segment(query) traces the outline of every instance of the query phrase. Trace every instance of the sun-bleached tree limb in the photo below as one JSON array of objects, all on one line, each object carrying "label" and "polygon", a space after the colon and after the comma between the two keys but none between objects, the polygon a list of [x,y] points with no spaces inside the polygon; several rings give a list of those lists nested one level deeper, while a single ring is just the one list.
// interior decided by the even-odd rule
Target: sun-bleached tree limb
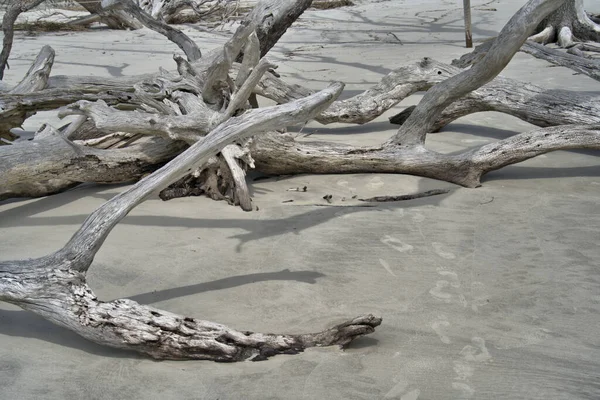
[{"label": "sun-bleached tree limb", "polygon": [[14,25],[19,15],[37,6],[46,0],[13,0],[8,6],[3,16],[2,22],[3,38],[3,45],[2,50],[0,53],[0,82],[4,77],[4,72],[8,65],[8,61],[12,48],[14,36]]},{"label": "sun-bleached tree limb", "polygon": [[600,82],[600,61],[598,60],[569,54],[559,50],[533,42],[527,41],[520,50],[525,53],[526,53],[549,62],[553,64],[569,68],[575,71],[586,75]]},{"label": "sun-bleached tree limb", "polygon": [[265,0],[258,3],[249,14],[245,17],[244,21],[248,23],[253,31],[256,31],[260,46],[260,57],[265,56],[268,52],[279,40],[291,25],[305,10],[309,8],[313,0]]},{"label": "sun-bleached tree limb", "polygon": [[202,54],[196,43],[180,30],[170,26],[160,20],[156,19],[151,15],[146,12],[131,0],[103,0],[103,9],[108,10],[122,10],[127,12],[133,16],[146,27],[163,35],[178,46],[186,55],[189,61],[194,61],[201,58]]},{"label": "sun-bleached tree limb", "polygon": [[115,10],[105,10],[102,4],[102,0],[75,0],[78,4],[87,10],[90,14],[99,16],[100,20],[111,29],[127,29],[134,30],[142,28],[143,26],[140,22],[122,10],[117,9]]},{"label": "sun-bleached tree limb", "polygon": [[424,144],[426,135],[433,130],[435,123],[445,108],[456,100],[490,81],[502,71],[532,32],[534,28],[549,14],[561,5],[562,0],[532,0],[523,6],[507,23],[482,59],[468,70],[462,72],[433,87],[428,91],[410,116],[390,141],[392,144],[408,146],[420,146]]},{"label": "sun-bleached tree limb", "polygon": [[[499,76],[492,81],[457,100],[444,109],[432,128],[434,133],[451,122],[461,117],[474,113],[488,111],[494,111],[508,114],[535,125],[543,127],[572,124],[579,125],[600,123],[600,108],[599,97],[593,94],[564,90],[550,90],[525,82]],[[428,82],[432,85],[453,75],[460,73],[460,69],[432,60],[428,60],[429,68],[438,72],[429,74]],[[390,117],[390,122],[400,125],[405,122],[416,106],[411,106],[396,115]]]},{"label": "sun-bleached tree limb", "polygon": [[265,129],[276,129],[308,120],[333,101],[342,92],[343,84],[333,84],[328,88],[309,97],[279,106],[249,111],[239,117],[232,118],[219,125],[206,138],[197,142],[169,163],[106,203],[90,215],[65,246],[53,254],[34,260],[0,262],[0,300],[20,306],[99,344],[136,351],[158,359],[202,359],[218,361],[262,360],[277,354],[294,354],[315,346],[346,345],[355,338],[370,333],[381,323],[381,319],[372,315],[361,316],[314,334],[267,334],[237,331],[219,324],[178,315],[123,299],[107,302],[100,301],[85,281],[85,275],[99,249],[114,226],[148,196],[159,191],[216,155],[225,146],[237,140],[242,140]]},{"label": "sun-bleached tree limb", "polygon": [[358,147],[334,143],[295,141],[291,135],[272,133],[255,138],[251,146],[251,151],[255,160],[257,169],[264,173],[276,175],[358,173],[391,173],[417,175],[449,182],[472,188],[480,186],[482,176],[491,171],[552,151],[577,148],[600,149],[600,125],[568,125],[541,129],[528,133],[517,134],[509,138],[458,154],[448,155],[422,148],[417,151],[409,147],[394,146],[387,143],[374,147]]}]

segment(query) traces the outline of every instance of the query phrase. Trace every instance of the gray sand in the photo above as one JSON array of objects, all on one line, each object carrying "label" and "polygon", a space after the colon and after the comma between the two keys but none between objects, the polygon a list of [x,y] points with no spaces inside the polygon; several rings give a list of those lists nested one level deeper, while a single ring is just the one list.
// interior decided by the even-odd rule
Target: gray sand
[{"label": "gray sand", "polygon": [[[311,332],[368,311],[383,316],[383,323],[373,335],[356,341],[349,349],[312,349],[296,356],[279,356],[259,363],[157,362],[132,354],[98,346],[18,308],[0,303],[0,400],[31,399],[600,399],[600,272],[598,268],[600,229],[600,170],[597,152],[555,152],[488,175],[480,189],[467,189],[428,179],[398,175],[301,176],[252,182],[251,188],[260,211],[250,213],[203,198],[184,198],[164,203],[154,198],[140,205],[112,232],[89,272],[90,283],[102,300],[126,297],[175,312],[255,331]],[[286,78],[318,89],[334,78],[347,82],[346,97],[378,81],[389,69],[429,56],[447,62],[464,53],[460,2],[363,2],[349,9],[307,13],[276,49],[273,58]],[[56,74],[134,74],[171,66],[174,47],[151,31],[83,33],[26,38],[19,34],[8,81],[18,81],[43,43],[57,48]],[[90,212],[125,187],[84,187],[51,197],[0,204],[0,258],[11,259],[40,256],[61,247]],[[505,114],[484,113],[466,117],[428,138],[428,147],[447,152],[460,151],[533,128]],[[599,92],[599,83],[518,53],[504,75],[550,87]],[[386,118],[403,108],[399,106],[369,125],[355,126],[310,124],[301,131],[313,138],[367,145],[385,139],[395,131]],[[299,204],[320,202],[323,195],[331,193],[340,205],[343,198],[410,193],[437,188],[451,188],[446,195],[369,208],[310,207]],[[522,1],[473,2],[474,39],[494,36]],[[219,44],[225,36],[203,34],[186,28],[201,43]],[[34,129],[50,115],[46,112],[29,121],[26,129]],[[307,193],[290,192],[285,189],[307,185]],[[101,65],[124,66],[118,71]],[[101,44],[112,37],[121,42]]]}]

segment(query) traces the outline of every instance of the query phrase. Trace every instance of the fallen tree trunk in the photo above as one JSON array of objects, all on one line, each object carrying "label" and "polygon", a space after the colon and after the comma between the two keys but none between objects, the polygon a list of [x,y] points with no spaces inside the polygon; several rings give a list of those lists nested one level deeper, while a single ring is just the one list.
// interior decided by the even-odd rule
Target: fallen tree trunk
[{"label": "fallen tree trunk", "polygon": [[[467,97],[438,95],[436,102],[445,97],[444,105],[437,107],[437,118],[422,118],[430,124],[425,128],[419,127],[421,132],[415,142],[400,140],[404,126],[395,138],[377,148],[400,144],[418,155],[422,151],[420,142],[427,132],[436,130],[453,119],[471,112],[490,110],[505,112],[541,126],[572,124],[582,125],[598,123],[598,114],[594,98],[561,91],[545,91],[538,87],[503,78],[499,78],[482,87],[476,88],[483,81],[491,79],[501,68],[486,66],[482,64],[478,68],[485,73],[485,77],[478,77],[468,88],[461,91]],[[336,102],[315,118],[322,123],[337,122],[364,123],[374,118],[415,91],[425,90],[442,81],[449,81],[463,75],[455,68],[426,59],[414,65],[400,68],[387,75],[379,84],[361,94],[350,99]],[[155,116],[112,110],[107,103],[79,103],[69,111],[89,116],[95,123],[95,127],[104,132],[119,131],[160,135],[166,139],[183,140],[191,144],[211,129],[211,121],[219,118],[219,113],[203,111],[195,117],[177,114],[165,116],[171,112],[155,106]],[[186,81],[188,89],[174,92],[173,100],[183,111],[197,103],[194,96],[184,95],[185,90],[203,94],[204,102],[216,108],[222,107],[222,96],[218,88],[226,84],[228,68],[233,65],[233,58],[224,54],[233,54],[243,47],[240,40],[232,41],[225,53],[214,53],[187,66],[179,60],[179,69]],[[235,186],[224,186],[228,190],[214,190],[221,185],[216,177],[233,176],[228,171],[237,166],[230,161],[210,164],[217,170],[196,171],[192,179],[187,179],[182,187],[174,187],[165,198],[171,197],[175,194],[195,194],[204,192],[217,199],[227,198],[226,193],[236,193]],[[267,72],[250,91],[282,103],[308,95],[310,91],[296,85],[289,85]],[[62,79],[71,85],[87,85],[106,88],[122,85],[131,87],[132,78],[99,83],[91,78]],[[207,76],[214,90],[194,82],[196,71],[209,71],[205,63],[212,59],[213,70]],[[436,173],[428,175],[418,169],[386,168],[382,172],[405,172],[447,179]],[[256,154],[251,149],[250,156],[254,158],[259,169],[268,164],[270,159],[263,151]],[[243,103],[250,92],[246,92],[226,114],[232,116]],[[160,77],[161,82],[175,82],[178,76],[163,73]],[[468,186],[476,186],[480,181],[456,179],[451,181]],[[242,28],[238,37],[249,37],[246,28]],[[238,70],[238,77],[249,74],[247,65],[246,72]],[[219,168],[229,165],[224,174],[219,174]],[[513,42],[512,51],[516,49],[515,38],[504,39]],[[487,53],[478,57],[481,63],[485,62]],[[461,79],[472,79],[473,70],[465,72],[471,76]],[[390,153],[407,154],[411,152],[398,152],[394,148]],[[152,80],[148,80],[146,86],[153,86]],[[511,58],[505,56],[503,64]],[[474,88],[474,92],[468,93],[469,88]],[[407,111],[403,118],[409,119]],[[501,42],[500,48],[507,46]],[[360,154],[362,149],[354,149]]]},{"label": "fallen tree trunk", "polygon": [[145,175],[152,172],[179,154],[186,147],[182,143],[158,138],[139,142],[128,148],[104,150],[82,145],[79,141],[72,142],[55,130],[51,135],[36,139],[32,142],[26,141],[3,147],[1,154],[3,160],[0,164],[0,199],[19,197],[40,197],[63,191],[77,184],[86,182],[109,183],[122,183],[136,181]]},{"label": "fallen tree trunk", "polygon": [[[339,82],[320,92],[305,97],[298,95],[305,89],[283,85],[268,93],[288,101],[291,95],[299,98],[274,107],[250,109],[248,100],[253,92],[267,94],[267,88],[255,89],[273,65],[259,58],[252,24],[243,24],[221,50],[193,63],[177,57],[178,74],[151,76],[141,85],[134,82],[133,96],[118,109],[102,101],[92,102],[81,100],[62,109],[62,115],[76,114],[78,118],[61,133],[49,128],[41,131],[34,141],[11,146],[11,171],[0,171],[1,179],[11,179],[18,174],[46,162],[40,180],[72,184],[82,171],[104,168],[112,162],[120,169],[137,172],[110,158],[124,152],[87,148],[99,144],[111,146],[121,140],[142,137],[148,142],[187,143],[190,147],[171,161],[95,211],[62,249],[39,259],[0,262],[0,299],[34,312],[95,342],[114,347],[133,350],[161,359],[205,359],[218,361],[261,360],[276,354],[293,354],[311,346],[345,345],[356,337],[373,332],[382,319],[371,315],[361,316],[317,334],[276,335],[237,331],[218,324],[173,314],[127,300],[99,301],[84,278],[97,252],[114,226],[145,198],[166,188],[173,182],[208,171],[207,177],[214,180],[214,160],[241,185],[232,191],[247,195],[237,160],[251,155],[260,171],[276,174],[374,172],[406,173],[440,179],[469,187],[477,187],[485,173],[550,151],[577,148],[600,149],[600,124],[555,126],[521,134],[457,154],[441,154],[425,148],[426,135],[434,129],[448,106],[494,79],[541,21],[561,5],[562,0],[531,0],[511,18],[489,50],[468,70],[458,72],[427,59],[416,65],[419,77],[399,86],[390,75],[369,93],[369,98],[378,98],[372,111],[359,105],[359,99],[339,104],[332,112],[339,118],[356,118],[345,109],[354,109],[356,115],[376,113],[410,91],[433,85],[396,134],[379,146],[359,147],[298,141],[291,136],[273,131],[323,115],[344,88]],[[112,131],[114,136],[77,142],[72,139],[87,122],[99,130]],[[243,48],[245,54],[235,80],[228,73]],[[446,79],[434,85],[424,77],[433,74]],[[40,147],[60,149],[44,153],[39,152]],[[24,167],[19,166],[19,158],[26,161]],[[180,85],[180,90],[169,90],[174,85]],[[133,151],[136,146],[128,146],[124,150]],[[144,101],[134,105],[135,97]],[[55,191],[57,184],[47,185]]]},{"label": "fallen tree trunk", "polygon": [[177,315],[125,299],[107,302],[99,301],[84,279],[95,255],[114,226],[142,201],[188,173],[191,168],[206,162],[228,144],[258,133],[263,129],[274,129],[308,120],[340,94],[343,86],[336,83],[329,88],[307,98],[284,105],[250,111],[239,117],[226,120],[218,126],[203,140],[197,142],[168,164],[105,204],[93,213],[63,248],[52,254],[38,259],[0,262],[0,300],[11,303],[33,312],[94,342],[113,347],[137,351],[158,359],[202,359],[218,361],[262,360],[277,354],[295,354],[309,347],[337,345],[344,346],[356,337],[371,333],[382,320],[371,315],[361,316],[322,332],[311,334],[266,334],[236,331],[220,324]]}]

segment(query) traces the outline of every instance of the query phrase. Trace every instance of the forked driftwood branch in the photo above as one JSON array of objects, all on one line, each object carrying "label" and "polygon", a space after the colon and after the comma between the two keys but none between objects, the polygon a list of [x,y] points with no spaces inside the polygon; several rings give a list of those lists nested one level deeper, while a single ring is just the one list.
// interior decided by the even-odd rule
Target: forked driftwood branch
[{"label": "forked driftwood branch", "polygon": [[313,116],[337,97],[343,88],[343,84],[333,84],[328,88],[311,96],[284,105],[249,111],[239,117],[231,118],[217,126],[207,137],[198,141],[172,161],[114,198],[92,213],[64,247],[51,255],[32,260],[0,262],[0,300],[20,306],[97,343],[140,352],[158,359],[202,359],[218,361],[262,360],[277,354],[293,354],[314,346],[346,345],[356,337],[371,333],[381,322],[380,318],[369,315],[358,317],[324,331],[313,334],[266,334],[234,330],[219,324],[178,315],[123,299],[107,302],[99,301],[85,280],[85,275],[99,249],[114,226],[148,196],[161,190],[216,154],[228,144],[259,133],[264,129],[275,129],[305,121]]}]

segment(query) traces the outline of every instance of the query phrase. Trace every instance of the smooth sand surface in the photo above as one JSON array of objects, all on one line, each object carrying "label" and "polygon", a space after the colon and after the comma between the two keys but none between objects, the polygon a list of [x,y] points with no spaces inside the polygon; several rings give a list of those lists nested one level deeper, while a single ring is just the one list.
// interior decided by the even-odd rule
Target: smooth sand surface
[{"label": "smooth sand surface", "polygon": [[[371,336],[358,340],[345,352],[335,348],[311,349],[300,355],[277,357],[258,363],[156,362],[134,354],[97,346],[32,314],[0,303],[0,400],[37,399],[600,399],[600,272],[598,268],[600,229],[600,170],[597,151],[555,152],[490,174],[478,190],[417,177],[376,174],[304,176],[256,181],[250,184],[259,212],[248,212],[204,198],[183,198],[164,203],[154,198],[140,205],[111,233],[89,272],[89,282],[103,300],[126,297],[172,311],[253,331],[311,332],[356,315],[372,312],[383,316],[383,324]],[[344,97],[360,92],[395,67],[429,56],[447,62],[465,53],[461,3],[457,1],[363,1],[351,8],[306,13],[283,39],[271,56],[286,79],[318,89],[334,78],[348,83]],[[173,45],[149,30],[130,32],[107,31],[18,37],[7,81],[15,83],[22,76],[43,44],[50,44],[58,51],[53,74],[131,75],[172,66]],[[0,259],[39,257],[61,247],[91,211],[125,188],[85,186],[52,197],[0,203]],[[443,152],[456,152],[531,129],[531,125],[501,114],[483,113],[463,118],[428,138],[428,146]],[[551,87],[600,93],[600,83],[519,53],[503,74]],[[415,96],[366,126],[308,124],[301,132],[312,138],[370,145],[386,139],[395,131],[386,118],[419,98]],[[451,188],[447,195],[367,208],[311,207],[300,204],[322,202],[322,195],[332,194],[339,205],[342,197],[406,194],[435,188]],[[495,35],[522,2],[473,1],[473,32],[476,40]],[[225,34],[208,34],[184,27],[206,49],[224,42]],[[45,112],[30,119],[24,128],[32,130],[54,115]],[[307,193],[290,192],[286,189],[307,185]]]}]

